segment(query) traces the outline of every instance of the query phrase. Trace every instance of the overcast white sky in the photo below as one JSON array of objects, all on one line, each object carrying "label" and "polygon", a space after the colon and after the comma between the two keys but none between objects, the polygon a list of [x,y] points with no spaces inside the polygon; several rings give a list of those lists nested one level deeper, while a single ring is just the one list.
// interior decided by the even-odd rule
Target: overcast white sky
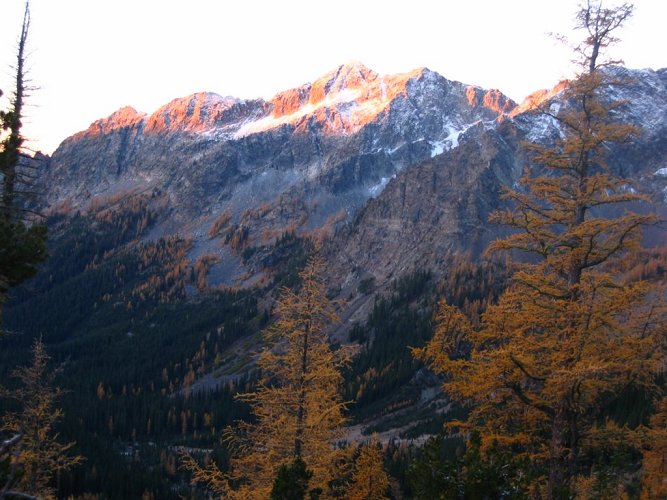
[{"label": "overcast white sky", "polygon": [[[323,2],[315,0],[31,0],[32,21],[29,40],[31,79],[38,88],[31,97],[24,130],[34,147],[50,153],[65,138],[126,104],[149,113],[172,99],[203,90],[243,98],[270,97],[277,92],[309,82],[346,61],[358,60],[381,74],[405,72],[424,65],[450,79],[489,88],[497,88],[518,101],[536,89],[550,87],[571,73],[570,53],[548,36],[547,32],[568,32],[578,0],[339,0]],[[667,10],[666,0],[635,0],[635,15],[620,35],[624,40],[613,52],[631,68],[667,67],[667,52],[663,34]],[[0,87],[8,93],[12,84],[12,64],[24,6],[24,0],[1,0],[0,11],[3,20],[0,35]]]}]

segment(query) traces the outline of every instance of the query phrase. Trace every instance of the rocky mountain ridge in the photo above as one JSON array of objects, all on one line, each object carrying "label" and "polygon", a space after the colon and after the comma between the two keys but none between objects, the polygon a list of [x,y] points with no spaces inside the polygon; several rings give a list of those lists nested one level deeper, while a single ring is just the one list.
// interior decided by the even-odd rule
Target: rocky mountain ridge
[{"label": "rocky mountain ridge", "polygon": [[[66,140],[76,140],[132,126],[139,126],[146,132],[207,132],[222,138],[237,138],[286,125],[293,125],[297,131],[305,131],[316,123],[330,134],[347,134],[356,132],[365,125],[377,119],[380,113],[387,112],[397,97],[409,97],[415,94],[414,87],[424,82],[432,84],[442,83],[442,77],[426,68],[418,68],[406,73],[381,76],[357,61],[343,65],[315,80],[300,87],[280,92],[269,100],[243,100],[228,96],[224,97],[211,92],[201,92],[173,100],[149,115],[139,112],[128,106],[118,110],[107,117],[96,121],[86,130],[78,133]],[[484,107],[500,115],[511,113],[518,105],[497,90],[486,90],[470,85],[465,85],[465,95],[470,107]]]},{"label": "rocky mountain ridge", "polygon": [[[248,245],[260,244],[292,227],[309,230],[351,218],[368,199],[378,195],[390,179],[409,166],[458,145],[460,135],[476,123],[502,121],[517,105],[500,93],[453,82],[425,68],[398,75],[381,76],[357,62],[341,66],[310,84],[277,94],[273,99],[246,101],[205,92],[175,100],[148,116],[126,107],[64,141],[51,158],[42,178],[48,206],[66,206],[84,210],[92,200],[116,198],[128,193],[150,193],[161,200],[161,213],[154,235],[187,231],[196,241],[193,257],[214,250],[229,262],[235,258],[227,249],[213,248],[206,236],[218,216],[230,213],[230,223],[249,228]],[[239,271],[222,277],[223,282],[232,283],[244,272]],[[262,215],[250,217],[250,212],[262,206]]]},{"label": "rocky mountain ridge", "polygon": [[[413,269],[428,268],[435,270],[441,269],[448,255],[462,252],[477,256],[502,229],[489,226],[487,221],[490,213],[501,206],[503,186],[515,187],[528,162],[522,145],[526,142],[550,143],[563,134],[555,118],[536,111],[537,104],[547,101],[554,110],[566,104],[559,98],[567,83],[561,82],[550,91],[538,92],[528,97],[525,103],[513,109],[508,119],[501,122],[475,124],[460,136],[457,147],[415,165],[400,174],[387,185],[382,194],[368,203],[354,222],[341,232],[331,253],[337,275],[346,277],[341,282],[357,283],[359,276],[372,276],[379,284]],[[667,70],[629,70],[621,67],[611,69],[613,80],[623,84],[605,89],[605,98],[618,103],[611,118],[635,126],[637,132],[632,141],[611,147],[606,163],[615,174],[628,179],[628,188],[646,193],[654,203],[652,209],[666,215],[667,187],[662,168],[667,162]]]},{"label": "rocky mountain ridge", "polygon": [[[243,234],[242,248],[260,247],[289,230],[305,231],[348,223],[333,243],[333,282],[354,284],[360,275],[371,274],[380,282],[415,266],[438,267],[443,256],[451,252],[479,252],[494,234],[486,222],[489,212],[499,206],[502,186],[515,185],[526,163],[521,142],[550,142],[561,135],[556,120],[533,110],[545,100],[556,108],[565,104],[558,99],[568,82],[561,82],[549,91],[537,91],[519,106],[500,92],[453,82],[423,67],[404,74],[381,76],[357,62],[343,65],[310,83],[279,93],[270,100],[242,100],[206,92],[176,99],[149,115],[125,107],[64,141],[53,155],[42,177],[48,205],[84,209],[92,200],[113,199],[133,193],[150,193],[160,210],[152,237],[177,233],[193,238],[192,260],[212,252],[223,262],[211,274],[214,283],[238,284],[260,270],[243,262],[225,241],[212,241],[211,229],[221,217]],[[611,156],[610,164],[619,174],[641,184],[660,205],[667,196],[662,175],[652,175],[667,164],[667,71],[611,69],[617,82],[606,90],[609,99],[622,102],[614,112],[619,119],[637,126],[640,133],[635,142],[619,146]]]}]

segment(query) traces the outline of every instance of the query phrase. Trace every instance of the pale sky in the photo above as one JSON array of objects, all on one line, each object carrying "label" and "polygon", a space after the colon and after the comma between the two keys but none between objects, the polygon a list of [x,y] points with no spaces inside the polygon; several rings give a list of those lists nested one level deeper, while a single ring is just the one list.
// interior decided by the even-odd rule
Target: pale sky
[{"label": "pale sky", "polygon": [[[30,76],[37,89],[30,98],[24,130],[33,147],[50,154],[62,140],[126,104],[149,114],[172,99],[204,90],[242,98],[269,98],[278,92],[309,82],[348,61],[357,60],[381,74],[401,73],[425,66],[452,80],[498,89],[518,101],[535,90],[550,87],[572,74],[571,53],[547,35],[551,32],[567,33],[579,2],[575,0],[338,0],[323,2],[315,0],[31,0],[32,21],[28,43]],[[619,36],[624,40],[612,52],[631,68],[667,68],[667,45],[663,36],[667,10],[666,0],[635,0],[636,13]],[[0,33],[0,86],[7,94],[12,88],[12,69],[24,5],[24,0],[1,0],[2,29]]]}]

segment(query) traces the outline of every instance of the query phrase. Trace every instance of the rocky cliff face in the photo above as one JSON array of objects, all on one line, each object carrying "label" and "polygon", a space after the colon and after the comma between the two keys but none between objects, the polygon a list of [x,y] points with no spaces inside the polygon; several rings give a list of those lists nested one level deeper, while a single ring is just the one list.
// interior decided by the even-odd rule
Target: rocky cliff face
[{"label": "rocky cliff face", "polygon": [[[488,225],[488,215],[502,205],[501,194],[503,186],[515,186],[527,163],[523,150],[524,142],[550,143],[561,135],[561,131],[555,119],[534,110],[539,103],[550,102],[553,109],[568,104],[561,101],[561,92],[568,82],[561,82],[553,90],[534,93],[522,105],[512,108],[505,120],[477,123],[459,136],[456,146],[431,159],[417,163],[399,173],[380,194],[363,208],[354,221],[338,234],[330,254],[333,284],[342,287],[345,295],[354,293],[359,280],[373,278],[380,286],[411,270],[428,268],[437,273],[443,270],[447,257],[453,253],[478,254],[504,229]],[[606,98],[619,103],[611,118],[636,126],[637,133],[633,140],[609,149],[608,167],[616,174],[628,179],[628,187],[648,194],[654,203],[653,210],[666,214],[667,189],[667,69],[634,71],[623,68],[611,68],[614,83],[605,89]],[[652,235],[654,241],[664,240],[664,233]]]},{"label": "rocky cliff face", "polygon": [[[436,268],[446,252],[478,252],[495,233],[487,224],[488,213],[499,206],[502,186],[515,184],[524,166],[521,141],[548,142],[560,136],[556,121],[533,110],[536,104],[547,100],[555,106],[567,105],[559,100],[565,81],[550,91],[535,92],[520,107],[499,92],[450,81],[425,68],[398,75],[381,76],[357,62],[341,66],[309,84],[279,93],[271,100],[241,100],[204,92],[172,101],[149,116],[126,107],[64,141],[52,157],[42,178],[50,207],[66,202],[83,210],[93,200],[140,192],[151,192],[159,213],[154,236],[179,232],[194,238],[192,256],[213,251],[229,261],[230,253],[224,242],[212,247],[207,234],[223,213],[232,226],[244,228],[244,246],[262,245],[289,228],[308,230],[343,221],[349,222],[332,243],[332,275],[339,284],[369,272],[380,282],[416,266]],[[611,70],[623,86],[611,85],[607,90],[608,98],[624,102],[615,112],[618,118],[636,125],[640,133],[635,141],[617,148],[610,157],[610,167],[648,192],[658,204],[665,202],[667,185],[667,71],[638,71],[616,68]],[[212,275],[229,284],[245,273],[228,269]]]},{"label": "rocky cliff face", "polygon": [[[448,80],[424,68],[400,75],[382,76],[357,63],[342,66],[312,83],[280,93],[267,102],[261,100],[245,101],[209,93],[201,93],[175,100],[148,116],[126,107],[94,123],[86,130],[66,139],[54,154],[45,179],[52,188],[47,191],[48,202],[52,204],[67,198],[83,204],[86,197],[149,184],[168,190],[182,202],[180,209],[190,206],[197,211],[205,200],[207,204],[219,197],[221,184],[231,185],[278,170],[282,178],[293,174],[308,185],[315,179],[330,190],[345,191],[359,187],[359,180],[368,189],[389,172],[394,173],[405,166],[455,145],[460,131],[481,120],[492,121],[512,110],[515,104],[497,91],[488,92]],[[382,169],[367,167],[368,159],[371,163],[386,164]]]},{"label": "rocky cliff face", "polygon": [[[425,68],[399,75],[381,76],[357,62],[341,66],[310,84],[277,94],[273,99],[245,101],[209,93],[200,93],[172,101],[148,117],[128,107],[92,124],[87,130],[65,140],[53,156],[43,177],[48,205],[68,204],[83,209],[94,199],[122,196],[126,193],[149,192],[162,200],[159,234],[184,230],[203,243],[212,223],[223,213],[231,214],[233,224],[243,225],[249,230],[249,242],[260,243],[260,235],[280,234],[287,226],[312,229],[332,220],[350,218],[369,198],[379,195],[390,179],[409,166],[458,146],[460,135],[476,124],[493,123],[506,117],[516,105],[502,94],[450,81]],[[261,215],[251,212],[262,205]]]},{"label": "rocky cliff face", "polygon": [[418,269],[442,269],[447,258],[453,253],[467,252],[473,254],[479,253],[488,241],[490,233],[486,222],[491,211],[499,207],[502,187],[513,182],[521,174],[522,164],[516,154],[516,132],[511,125],[504,125],[499,129],[481,123],[470,128],[461,138],[458,147],[407,169],[392,180],[378,197],[368,202],[355,220],[338,234],[331,255],[337,275],[345,279],[336,282],[343,286],[350,280],[356,285],[359,278],[372,276],[378,284],[386,283],[408,272]]}]

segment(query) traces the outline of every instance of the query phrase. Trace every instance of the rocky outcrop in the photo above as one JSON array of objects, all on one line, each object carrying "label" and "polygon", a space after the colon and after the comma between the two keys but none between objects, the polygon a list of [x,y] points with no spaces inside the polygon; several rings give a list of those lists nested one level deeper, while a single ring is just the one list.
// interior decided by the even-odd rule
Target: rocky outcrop
[{"label": "rocky outcrop", "polygon": [[[414,269],[430,269],[437,274],[443,271],[451,253],[467,253],[476,257],[504,229],[488,224],[488,214],[504,205],[500,194],[504,186],[515,187],[528,161],[524,153],[524,142],[548,143],[559,138],[562,132],[554,119],[536,110],[538,104],[555,107],[568,105],[560,99],[565,85],[562,81],[554,89],[533,94],[525,103],[514,109],[524,109],[521,113],[510,112],[504,121],[478,123],[460,135],[456,146],[429,160],[418,162],[397,174],[377,197],[369,202],[346,229],[339,232],[329,253],[332,287],[342,287],[344,297],[355,293],[359,280],[371,278],[380,286]],[[611,81],[622,85],[611,84],[605,91],[606,99],[621,103],[612,114],[613,119],[636,126],[637,133],[633,141],[615,146],[609,151],[607,162],[614,174],[628,179],[628,187],[648,194],[656,205],[649,209],[667,214],[667,167],[667,143],[667,70],[628,70],[624,68],[611,68]],[[466,94],[471,104],[480,105],[490,93],[470,87]],[[659,235],[648,236],[654,241],[665,240],[664,231]],[[490,101],[500,104],[498,99],[489,96]]]},{"label": "rocky outcrop", "polygon": [[242,122],[264,112],[266,105],[262,100],[246,101],[230,97],[222,97],[214,93],[202,92],[187,97],[176,99],[154,112],[146,121],[145,133],[158,135],[170,132],[178,133],[191,132],[205,132],[213,130],[223,131],[227,129],[236,130]]},{"label": "rocky outcrop", "polygon": [[357,216],[355,221],[338,234],[329,256],[332,263],[332,284],[341,287],[357,282],[360,277],[372,276],[379,286],[415,269],[441,270],[452,253],[479,254],[496,232],[487,224],[489,214],[500,206],[502,188],[519,177],[524,162],[517,154],[517,129],[510,123],[498,129],[479,124],[472,127],[461,137],[458,147],[407,169],[389,182],[381,194],[366,205]]}]

